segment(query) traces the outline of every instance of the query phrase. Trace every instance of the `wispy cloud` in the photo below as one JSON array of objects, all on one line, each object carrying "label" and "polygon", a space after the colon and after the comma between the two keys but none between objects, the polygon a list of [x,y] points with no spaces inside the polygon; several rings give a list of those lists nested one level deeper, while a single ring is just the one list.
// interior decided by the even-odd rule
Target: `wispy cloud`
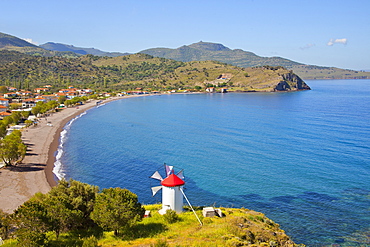
[{"label": "wispy cloud", "polygon": [[24,38],[22,39],[32,44],[37,45],[39,44],[35,41],[34,41],[30,38]]},{"label": "wispy cloud", "polygon": [[301,50],[305,50],[315,46],[315,44],[310,43],[308,44],[304,45],[306,46],[300,47]]},{"label": "wispy cloud", "polygon": [[343,39],[330,39],[328,43],[326,44],[329,46],[333,46],[335,44],[342,44],[346,45],[347,43],[347,39],[345,38],[341,38]]}]

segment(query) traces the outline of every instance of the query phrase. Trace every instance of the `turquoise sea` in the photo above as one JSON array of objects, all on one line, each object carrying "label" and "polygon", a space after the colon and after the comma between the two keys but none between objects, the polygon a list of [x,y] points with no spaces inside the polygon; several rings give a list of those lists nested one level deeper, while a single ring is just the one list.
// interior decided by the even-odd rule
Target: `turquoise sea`
[{"label": "turquoise sea", "polygon": [[162,171],[164,163],[175,166],[175,172],[184,169],[186,185],[185,192],[193,205],[243,207],[262,212],[279,224],[294,241],[309,246],[370,246],[370,80],[314,80],[306,82],[313,90],[287,93],[246,93],[159,95],[118,100],[90,110],[66,126],[61,138],[61,145],[55,171],[57,176],[97,185],[101,188],[114,187],[128,188],[139,196],[139,201],[144,204],[161,202],[161,194],[152,197],[150,187],[158,185],[157,181],[149,178],[156,169]]}]

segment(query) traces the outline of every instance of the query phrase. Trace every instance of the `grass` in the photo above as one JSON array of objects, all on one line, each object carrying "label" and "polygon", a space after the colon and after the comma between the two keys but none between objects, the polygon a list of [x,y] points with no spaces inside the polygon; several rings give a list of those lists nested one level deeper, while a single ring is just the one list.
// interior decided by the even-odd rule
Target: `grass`
[{"label": "grass", "polygon": [[[164,217],[157,212],[162,205],[145,205],[145,209],[151,211],[151,217],[145,218],[138,224],[129,231],[118,237],[114,236],[113,232],[105,232],[101,235],[97,237],[99,246],[109,247],[140,246],[151,246],[155,247],[166,246],[197,246],[201,247],[224,246],[296,246],[279,226],[261,213],[246,209],[226,208],[221,208],[224,217],[203,218],[202,213],[202,208],[199,207],[195,209],[198,216],[203,223],[202,227],[191,210],[185,207],[184,213],[178,214],[178,220],[173,223],[168,223]],[[49,233],[50,246],[82,246],[83,241],[87,236],[67,234],[62,234],[57,242],[53,233]],[[10,247],[17,246],[16,240],[7,240],[2,247]]]},{"label": "grass", "polygon": [[169,246],[197,246],[201,247],[218,246],[251,246],[255,243],[255,246],[269,246],[273,243],[289,243],[294,247],[294,243],[289,240],[284,231],[280,229],[278,225],[260,213],[246,209],[241,209],[221,208],[226,217],[218,218],[220,217],[203,218],[201,208],[197,209],[196,213],[203,223],[202,227],[192,212],[187,210],[180,214],[177,222],[170,224],[166,222],[163,216],[158,213],[162,205],[148,205],[144,207],[151,212],[152,216],[144,219],[133,230],[134,234],[130,236],[126,235],[119,239],[114,237],[112,232],[106,232],[103,238],[98,241],[101,246],[166,246],[165,243]]}]

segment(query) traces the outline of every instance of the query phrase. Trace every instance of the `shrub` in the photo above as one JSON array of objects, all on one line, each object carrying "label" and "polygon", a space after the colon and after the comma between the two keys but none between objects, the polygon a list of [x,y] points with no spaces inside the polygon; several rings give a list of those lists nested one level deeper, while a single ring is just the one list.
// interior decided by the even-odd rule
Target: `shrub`
[{"label": "shrub", "polygon": [[163,215],[166,222],[171,224],[176,222],[180,219],[179,218],[177,214],[174,210],[169,209],[169,211],[168,209],[164,215]]},{"label": "shrub", "polygon": [[83,241],[82,247],[98,247],[99,245],[98,246],[98,241],[95,236],[91,236],[88,238],[84,238]]},{"label": "shrub", "polygon": [[161,240],[163,239],[158,239],[155,244],[151,244],[151,247],[169,247],[169,245],[165,239]]}]

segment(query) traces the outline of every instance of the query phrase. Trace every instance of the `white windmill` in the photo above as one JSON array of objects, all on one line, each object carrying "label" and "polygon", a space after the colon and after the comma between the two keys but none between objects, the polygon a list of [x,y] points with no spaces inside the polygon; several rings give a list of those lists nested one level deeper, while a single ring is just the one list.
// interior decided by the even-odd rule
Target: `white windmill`
[{"label": "white windmill", "polygon": [[162,209],[158,211],[161,215],[165,214],[167,210],[171,209],[177,212],[177,213],[181,213],[183,209],[183,199],[184,197],[200,223],[202,226],[202,223],[196,214],[185,194],[183,191],[182,187],[185,185],[183,173],[183,170],[176,174],[175,175],[173,166],[169,166],[164,164],[166,175],[164,180],[158,171],[154,172],[154,173],[150,178],[156,179],[161,181],[161,186],[156,186],[151,188],[153,196],[161,189],[163,189],[162,194]]}]

